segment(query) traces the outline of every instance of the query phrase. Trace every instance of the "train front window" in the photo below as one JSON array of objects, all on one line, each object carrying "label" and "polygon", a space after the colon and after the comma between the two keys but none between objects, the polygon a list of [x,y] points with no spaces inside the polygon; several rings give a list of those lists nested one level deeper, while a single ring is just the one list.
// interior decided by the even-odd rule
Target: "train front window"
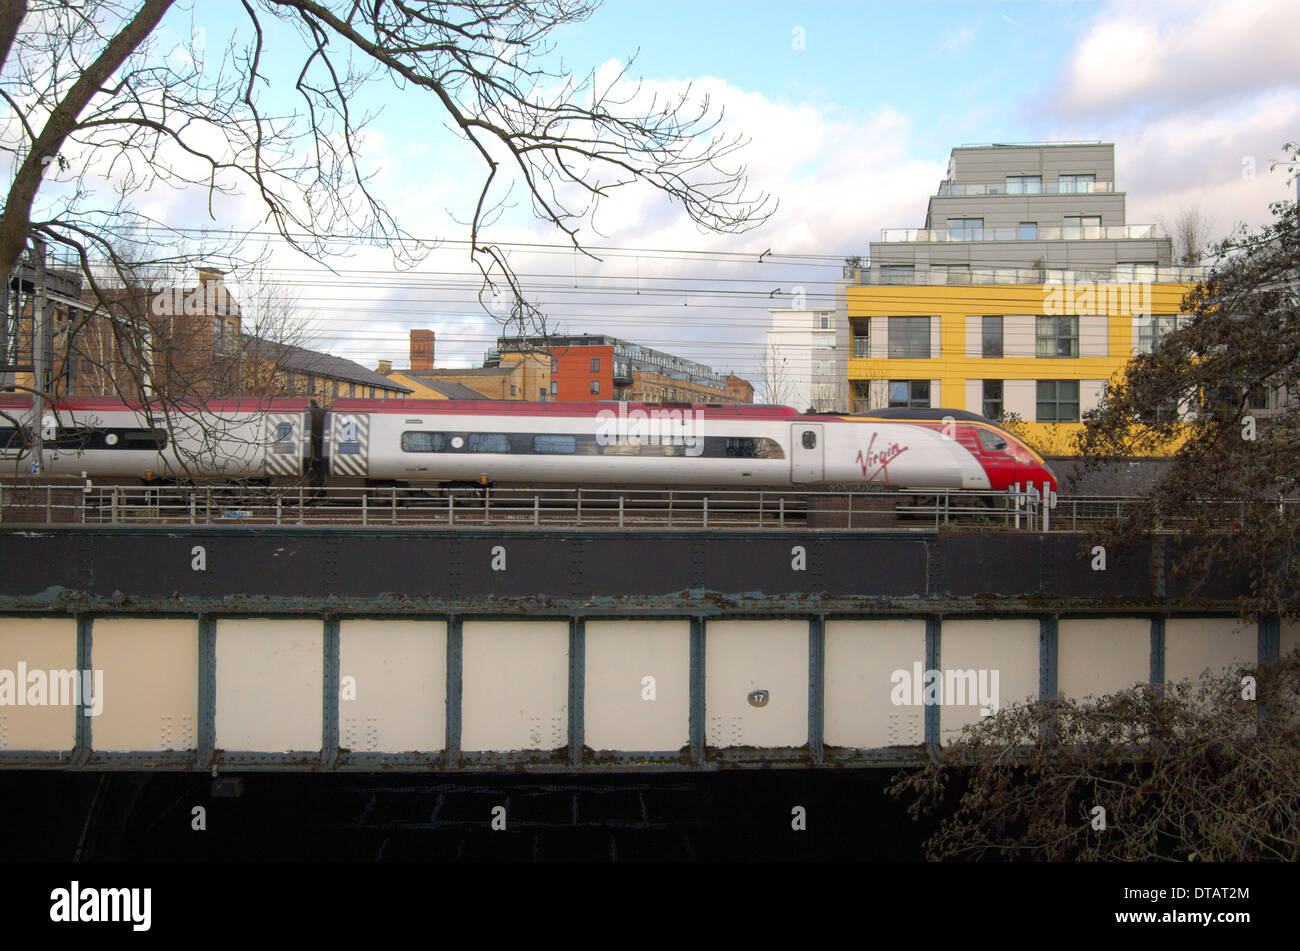
[{"label": "train front window", "polygon": [[416,431],[402,432],[401,441],[401,448],[403,452],[438,452],[445,451],[447,442],[445,434],[438,432]]},{"label": "train front window", "polygon": [[986,452],[1004,452],[1007,448],[1007,441],[995,433],[984,429],[979,429],[977,432],[981,448]]}]

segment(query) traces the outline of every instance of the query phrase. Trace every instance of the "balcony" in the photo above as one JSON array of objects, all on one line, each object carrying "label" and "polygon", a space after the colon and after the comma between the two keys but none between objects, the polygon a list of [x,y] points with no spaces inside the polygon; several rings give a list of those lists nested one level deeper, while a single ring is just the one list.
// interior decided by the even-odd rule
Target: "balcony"
[{"label": "balcony", "polygon": [[617,382],[630,382],[632,379],[632,373],[630,364],[626,362],[615,360],[613,364],[612,373],[613,380]]},{"label": "balcony", "polygon": [[882,242],[936,243],[978,241],[1001,241],[1106,240],[1148,240],[1162,237],[1157,226],[1152,224],[1140,225],[1073,227],[1038,227],[1035,237],[1022,237],[1018,227],[1000,228],[915,229],[891,228],[882,229]]},{"label": "balcony", "polygon": [[946,285],[1096,283],[1151,283],[1158,284],[1181,283],[1194,284],[1202,281],[1208,269],[1199,267],[1136,265],[1094,269],[1026,268],[1001,268],[958,266],[954,265],[912,269],[897,267],[862,267],[849,276],[860,285]]},{"label": "balcony", "polygon": [[995,195],[1030,195],[1110,193],[1114,191],[1113,182],[1073,182],[1025,183],[982,183],[958,184],[943,180],[938,187],[937,196],[946,197],[961,197]]}]

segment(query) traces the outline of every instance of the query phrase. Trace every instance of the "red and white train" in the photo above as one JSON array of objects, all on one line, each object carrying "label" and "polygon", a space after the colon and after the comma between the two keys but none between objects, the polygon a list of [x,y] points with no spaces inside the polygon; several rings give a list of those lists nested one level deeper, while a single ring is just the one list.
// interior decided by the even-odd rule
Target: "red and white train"
[{"label": "red and white train", "polygon": [[1003,490],[1016,483],[1056,488],[1056,479],[1042,458],[1004,429],[982,417],[959,409],[892,409],[859,416],[801,415],[790,407],[746,404],[528,403],[509,401],[338,400],[326,410],[297,398],[214,400],[195,410],[172,408],[167,412],[105,399],[70,399],[45,409],[39,422],[42,447],[37,460],[30,401],[0,398],[0,460],[4,476],[82,476],[105,479],[306,480],[332,485],[461,483],[525,485],[542,483],[764,487],[871,484],[917,489]]}]

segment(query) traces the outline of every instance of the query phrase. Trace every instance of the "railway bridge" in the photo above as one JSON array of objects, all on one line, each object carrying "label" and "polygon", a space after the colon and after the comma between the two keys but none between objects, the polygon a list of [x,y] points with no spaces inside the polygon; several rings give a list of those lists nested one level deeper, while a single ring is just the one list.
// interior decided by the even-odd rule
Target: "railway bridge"
[{"label": "railway bridge", "polygon": [[[490,526],[78,525],[0,527],[0,767],[75,770],[219,771],[603,771],[899,765],[920,762],[981,714],[1031,697],[1098,695],[1137,683],[1174,681],[1227,665],[1271,658],[1300,644],[1300,628],[1269,618],[1243,625],[1237,612],[1248,579],[1228,569],[1193,595],[1172,571],[1186,543],[1172,534],[1100,561],[1082,533],[907,530],[528,528]],[[940,702],[928,702],[921,687],[929,671],[939,671]]]}]

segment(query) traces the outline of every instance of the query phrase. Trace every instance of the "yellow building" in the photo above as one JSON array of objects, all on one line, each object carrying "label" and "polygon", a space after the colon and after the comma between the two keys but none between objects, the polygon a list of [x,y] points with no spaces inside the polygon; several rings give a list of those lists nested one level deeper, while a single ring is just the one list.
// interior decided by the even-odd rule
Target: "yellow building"
[{"label": "yellow building", "polygon": [[[393,369],[390,361],[379,361],[378,374],[395,384],[408,389],[410,398],[474,400],[480,399],[545,401],[551,397],[551,359],[549,354],[507,354],[502,356],[499,365],[479,368],[463,368]],[[413,356],[413,363],[420,362]]]},{"label": "yellow building", "polygon": [[900,286],[848,287],[847,306],[853,341],[847,368],[856,410],[889,406],[931,406],[966,410],[993,418],[1012,413],[1025,422],[1019,428],[1041,452],[1071,455],[1082,414],[1098,404],[1104,385],[1135,355],[1172,327],[1182,300],[1193,284],[1061,284],[1052,285]]},{"label": "yellow building", "polygon": [[[1098,142],[967,145],[952,150],[946,176],[929,199],[924,228],[883,228],[880,241],[871,241],[868,262],[850,258],[842,283],[845,321],[835,324],[837,362],[848,378],[854,412],[891,406],[963,409],[992,418],[1018,417],[1017,432],[1046,454],[1072,454],[1083,414],[1097,406],[1107,383],[1131,359],[1176,325],[1183,298],[1201,277],[1200,269],[1173,260],[1171,239],[1153,225],[1127,222],[1126,196],[1115,180],[1114,144]],[[1174,414],[1184,407],[1151,407],[1153,415]]]}]

